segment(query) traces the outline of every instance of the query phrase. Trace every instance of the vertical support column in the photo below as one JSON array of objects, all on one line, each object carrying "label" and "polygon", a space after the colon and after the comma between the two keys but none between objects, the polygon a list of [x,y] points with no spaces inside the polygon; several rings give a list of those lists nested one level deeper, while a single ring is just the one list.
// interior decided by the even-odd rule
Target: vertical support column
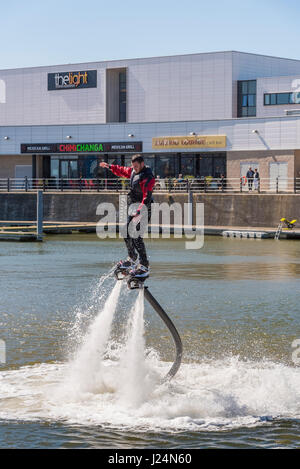
[{"label": "vertical support column", "polygon": [[43,241],[43,192],[42,190],[38,190],[37,193],[37,241]]},{"label": "vertical support column", "polygon": [[188,190],[188,227],[192,229],[193,223],[193,193],[191,189],[190,185],[189,183]]}]

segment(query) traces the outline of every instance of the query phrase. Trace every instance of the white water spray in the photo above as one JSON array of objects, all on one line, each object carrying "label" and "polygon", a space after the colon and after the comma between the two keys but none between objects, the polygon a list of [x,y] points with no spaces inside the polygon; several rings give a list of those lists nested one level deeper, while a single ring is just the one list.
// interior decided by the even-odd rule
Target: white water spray
[{"label": "white water spray", "polygon": [[73,324],[68,334],[69,344],[70,348],[74,348],[78,349],[78,347],[82,342],[86,334],[86,328],[87,324],[91,321],[94,316],[100,309],[102,310],[104,298],[108,290],[103,286],[107,280],[112,277],[113,269],[101,276],[96,285],[91,286],[91,294],[90,298],[84,298],[84,303],[76,308],[75,313],[75,319]]},{"label": "white water spray", "polygon": [[132,406],[136,407],[145,401],[149,392],[149,371],[145,357],[144,319],[144,292],[142,288],[139,292],[137,299],[131,311],[127,325],[127,332],[126,343],[124,353],[120,363],[120,370],[121,378],[118,393],[120,403],[127,406]]},{"label": "white water spray", "polygon": [[70,390],[82,392],[101,393],[108,390],[105,381],[105,376],[103,362],[103,357],[110,335],[112,323],[118,302],[122,283],[117,281],[101,312],[90,326],[88,333],[85,338],[83,344],[74,360],[71,364],[67,379],[67,384],[70,384]]}]

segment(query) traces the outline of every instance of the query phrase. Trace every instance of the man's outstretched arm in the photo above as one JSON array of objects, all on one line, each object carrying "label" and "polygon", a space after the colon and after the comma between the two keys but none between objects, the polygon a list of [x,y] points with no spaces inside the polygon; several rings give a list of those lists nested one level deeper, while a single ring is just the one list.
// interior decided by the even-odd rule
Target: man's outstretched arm
[{"label": "man's outstretched arm", "polygon": [[105,162],[101,162],[99,166],[104,167],[111,170],[115,175],[121,177],[130,178],[131,173],[132,171],[132,167],[127,167],[116,165],[109,164]]}]

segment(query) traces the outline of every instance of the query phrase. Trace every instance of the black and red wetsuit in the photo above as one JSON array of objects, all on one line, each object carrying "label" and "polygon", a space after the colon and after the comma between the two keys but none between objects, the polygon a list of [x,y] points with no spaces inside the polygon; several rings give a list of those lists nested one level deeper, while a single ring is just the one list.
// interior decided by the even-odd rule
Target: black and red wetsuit
[{"label": "black and red wetsuit", "polygon": [[139,173],[135,173],[132,167],[125,167],[117,165],[110,165],[109,167],[112,172],[117,176],[124,177],[130,179],[130,190],[128,196],[130,205],[132,203],[140,202],[139,211],[144,203],[148,208],[152,201],[152,193],[155,183],[155,179],[152,172],[151,168],[145,165]]},{"label": "black and red wetsuit", "polygon": [[[140,211],[144,205],[148,211],[148,220],[150,220],[151,213],[152,193],[155,184],[155,180],[151,168],[145,165],[139,173],[135,172],[132,167],[125,167],[117,165],[109,165],[110,170],[116,175],[130,179],[130,190],[128,194],[128,204],[138,203],[137,212],[141,212]],[[131,259],[136,260],[138,253],[141,264],[148,268],[149,263],[147,257],[144,243],[141,232],[137,238],[131,238],[128,232],[128,226],[134,216],[128,216],[127,227],[127,235],[124,239],[128,250],[128,254]],[[137,225],[137,230],[139,230],[139,225]]]}]

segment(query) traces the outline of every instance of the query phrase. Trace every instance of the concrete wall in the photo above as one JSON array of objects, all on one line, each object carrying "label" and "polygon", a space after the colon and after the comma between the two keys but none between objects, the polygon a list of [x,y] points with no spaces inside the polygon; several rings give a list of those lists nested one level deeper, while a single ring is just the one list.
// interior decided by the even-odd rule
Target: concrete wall
[{"label": "concrete wall", "polygon": [[[0,155],[13,155],[20,154],[20,144],[25,143],[65,143],[96,142],[126,142],[143,141],[143,153],[153,153],[152,142],[152,137],[179,136],[189,136],[190,132],[194,132],[198,135],[227,135],[227,148],[204,148],[180,149],[181,152],[220,151],[245,151],[294,150],[300,148],[300,116],[286,116],[265,119],[255,118],[248,118],[202,121],[167,122],[163,123],[156,122],[148,123],[117,123],[90,125],[23,126],[5,127],[0,127]],[[168,153],[174,153],[174,149],[163,149],[162,151]],[[134,138],[128,137],[129,134],[133,134]],[[65,137],[72,136],[71,141]],[[252,133],[256,129],[260,133]],[[9,139],[5,140],[6,135]]]},{"label": "concrete wall", "polygon": [[294,175],[296,178],[300,178],[300,150],[295,150],[294,168]]},{"label": "concrete wall", "polygon": [[265,151],[247,151],[227,152],[227,177],[232,178],[240,178],[240,163],[248,163],[252,165],[252,169],[254,170],[253,163],[257,163],[259,172],[261,178],[270,178],[270,163],[275,162],[288,162],[288,178],[294,178],[294,151],[267,150]]},{"label": "concrete wall", "polygon": [[32,164],[32,156],[30,155],[0,155],[0,178],[15,178],[15,169],[16,165],[27,165],[31,166]]},{"label": "concrete wall", "polygon": [[281,217],[291,218],[295,218],[300,221],[300,212],[299,195],[261,194],[225,194],[211,195],[207,194],[203,195],[198,194],[194,194],[194,202],[204,203],[205,221],[206,226],[214,226],[265,227],[277,227]]},{"label": "concrete wall", "polygon": [[[0,102],[0,125],[66,125],[106,123],[106,69],[127,68],[128,109],[128,122],[138,122],[201,120],[230,118],[236,114],[236,102],[232,95],[233,83],[239,80],[255,79],[259,77],[267,77],[287,75],[300,75],[300,61],[254,54],[230,51],[222,52],[193,54],[100,62],[94,62],[8,70],[0,70],[0,85],[4,90]],[[49,73],[97,70],[97,88],[91,88],[48,91],[47,82],[47,74]],[[47,142],[44,138],[39,143]]]},{"label": "concrete wall", "polygon": [[[218,52],[214,53],[206,53],[114,61],[73,64],[9,70],[0,70],[0,83],[4,83],[6,95],[0,104],[0,125],[46,125],[93,124],[106,122],[106,70],[128,68],[127,79],[128,101],[127,106],[128,122],[143,122],[227,118],[232,118],[232,52]],[[47,74],[49,73],[97,70],[97,88],[89,88],[48,91],[47,84]]]},{"label": "concrete wall", "polygon": [[[194,202],[204,203],[205,215],[205,226],[211,226],[272,227],[276,228],[281,217],[300,219],[300,195],[292,195],[235,194],[194,194]],[[54,221],[97,222],[101,217],[96,215],[96,210],[99,203],[104,202],[113,203],[118,209],[119,194],[59,194],[45,194],[44,198],[45,202],[44,213],[45,220]],[[27,193],[18,194],[14,193],[0,193],[0,220],[24,221],[36,219],[36,195]],[[176,202],[182,205],[187,202],[187,194],[156,194],[155,201],[159,203],[165,202],[169,204]]]}]

